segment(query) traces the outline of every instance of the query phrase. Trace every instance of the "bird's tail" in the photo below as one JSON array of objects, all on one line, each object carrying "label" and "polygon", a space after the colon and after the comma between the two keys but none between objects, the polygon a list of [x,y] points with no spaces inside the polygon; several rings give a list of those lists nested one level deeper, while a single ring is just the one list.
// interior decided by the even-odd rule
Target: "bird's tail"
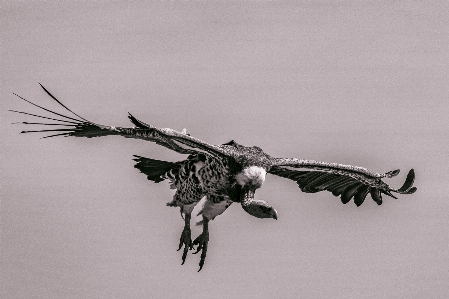
[{"label": "bird's tail", "polygon": [[148,158],[136,155],[133,156],[136,158],[132,159],[137,162],[134,166],[136,168],[141,172],[147,176],[147,179],[157,183],[162,181],[168,179],[173,183],[182,166],[182,162],[170,162],[153,159]]},{"label": "bird's tail", "polygon": [[[18,124],[51,126],[55,129],[27,130],[22,131],[21,133],[31,133],[38,132],[50,133],[52,134],[41,138],[46,138],[58,136],[65,136],[86,137],[90,138],[111,135],[116,135],[121,134],[112,127],[96,124],[82,117],[71,110],[54,97],[45,87],[40,84],[40,85],[47,94],[61,106],[66,110],[72,114],[72,116],[68,116],[51,110],[38,105],[16,94],[16,96],[32,105],[52,114],[52,117],[48,117],[40,115],[28,113],[23,111],[9,110],[9,111],[36,117],[47,120],[43,122],[19,122]],[[54,121],[51,124],[48,120]]]},{"label": "bird's tail", "polygon": [[177,186],[189,178],[193,176],[197,179],[196,176],[198,170],[203,167],[206,157],[203,153],[189,155],[187,159],[179,162],[170,162],[153,159],[135,155],[133,160],[137,162],[134,167],[138,169],[147,176],[147,179],[157,183],[167,179],[170,181],[171,185],[170,184],[171,189],[177,189]]}]

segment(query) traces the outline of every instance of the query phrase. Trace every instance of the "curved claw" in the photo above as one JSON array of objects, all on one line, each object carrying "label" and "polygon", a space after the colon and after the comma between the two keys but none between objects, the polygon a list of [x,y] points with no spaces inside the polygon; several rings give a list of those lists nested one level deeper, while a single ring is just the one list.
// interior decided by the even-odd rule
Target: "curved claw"
[{"label": "curved claw", "polygon": [[209,234],[208,231],[206,231],[201,234],[193,241],[193,246],[198,245],[197,249],[195,250],[197,251],[192,254],[196,254],[200,252],[201,250],[201,256],[199,265],[200,267],[198,271],[199,272],[203,268],[207,252],[209,238]]},{"label": "curved claw", "polygon": [[184,248],[182,258],[182,264],[181,264],[182,266],[185,262],[187,255],[189,249],[193,249],[193,244],[191,238],[191,232],[190,228],[184,228],[180,238],[179,248],[176,250],[179,251],[182,247],[184,244]]},{"label": "curved claw", "polygon": [[205,261],[207,250],[207,244],[206,244],[203,249],[202,252],[200,261],[199,265],[200,267],[198,271],[197,272],[201,271],[201,270],[203,267]]}]

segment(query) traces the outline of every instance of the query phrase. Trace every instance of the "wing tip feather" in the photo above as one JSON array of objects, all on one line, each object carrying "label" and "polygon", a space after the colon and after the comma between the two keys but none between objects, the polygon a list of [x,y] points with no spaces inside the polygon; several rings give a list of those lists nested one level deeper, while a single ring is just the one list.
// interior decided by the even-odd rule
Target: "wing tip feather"
[{"label": "wing tip feather", "polygon": [[412,193],[415,192],[417,188],[415,187],[413,187],[413,185],[415,178],[415,173],[414,169],[411,169],[408,173],[406,179],[404,183],[397,191],[398,193],[405,194],[412,194],[408,192],[414,188],[414,191],[412,191]]}]

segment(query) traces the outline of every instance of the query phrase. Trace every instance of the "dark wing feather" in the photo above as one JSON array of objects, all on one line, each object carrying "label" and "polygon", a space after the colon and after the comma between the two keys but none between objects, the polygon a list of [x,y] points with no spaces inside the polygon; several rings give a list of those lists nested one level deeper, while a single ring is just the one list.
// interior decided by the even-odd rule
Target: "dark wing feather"
[{"label": "dark wing feather", "polygon": [[336,196],[340,196],[345,189],[356,182],[357,181],[355,181],[351,179],[346,179],[348,180],[344,180],[330,187],[326,188],[326,190],[332,192],[333,195]]},{"label": "dark wing feather", "polygon": [[369,186],[363,184],[357,189],[357,192],[354,196],[354,203],[358,206],[360,206],[364,201],[369,191]]},{"label": "dark wing feather", "polygon": [[406,180],[401,188],[398,189],[398,191],[403,192],[409,194],[413,193],[416,191],[416,187],[411,188],[414,182],[415,174],[413,168],[408,174],[406,178]]},{"label": "dark wing feather", "polygon": [[[412,187],[414,179],[414,170],[410,171],[404,184],[400,189],[394,189],[387,185],[379,177],[352,177],[350,174],[346,175],[337,173],[322,171],[305,171],[293,170],[283,167],[275,166],[270,169],[269,173],[295,181],[303,192],[310,193],[314,193],[322,191],[329,191],[335,196],[340,196],[342,203],[347,204],[353,197],[355,205],[359,206],[364,202],[368,194],[371,194],[372,199],[380,206],[382,203],[382,193],[392,196],[391,191],[404,194],[409,194],[415,192],[416,188]],[[398,174],[398,170],[388,173],[390,177]]]},{"label": "dark wing feather", "polygon": [[349,186],[345,188],[341,194],[341,200],[343,204],[345,204],[349,202],[354,196],[357,192],[358,188],[362,186],[362,183],[360,182],[356,182],[354,183],[353,183]]},{"label": "dark wing feather", "polygon": [[373,187],[370,187],[369,189],[372,199],[379,205],[383,204],[382,203],[382,197],[381,192],[377,189]]}]

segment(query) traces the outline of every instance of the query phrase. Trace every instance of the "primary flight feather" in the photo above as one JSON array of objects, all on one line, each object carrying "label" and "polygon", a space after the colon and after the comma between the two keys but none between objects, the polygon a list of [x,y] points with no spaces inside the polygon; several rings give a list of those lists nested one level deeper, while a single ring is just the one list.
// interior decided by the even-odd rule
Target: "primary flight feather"
[{"label": "primary flight feather", "polygon": [[[260,218],[270,218],[277,219],[277,211],[265,201],[255,198],[255,191],[262,186],[267,173],[294,180],[303,192],[312,193],[327,191],[341,198],[342,203],[347,204],[352,198],[357,206],[361,205],[369,194],[378,205],[382,204],[382,194],[395,197],[392,193],[411,194],[417,190],[413,185],[415,175],[413,169],[409,171],[405,182],[401,188],[395,189],[384,182],[381,178],[390,178],[399,174],[399,169],[382,174],[375,173],[361,167],[292,158],[275,158],[270,156],[257,146],[247,147],[233,141],[220,145],[213,145],[193,137],[184,131],[180,132],[167,128],[158,128],[140,121],[129,113],[128,117],[135,127],[128,128],[100,125],[87,120],[75,113],[63,104],[41,85],[44,91],[60,105],[74,116],[69,116],[55,112],[31,102],[15,94],[18,98],[57,116],[49,117],[14,110],[10,111],[57,122],[22,122],[22,124],[37,125],[60,126],[55,129],[21,131],[21,133],[42,132],[50,133],[45,138],[58,136],[95,137],[114,135],[151,141],[181,154],[188,154],[187,159],[177,162],[167,162],[138,156],[134,158],[136,168],[148,177],[147,179],[157,183],[169,179],[171,189],[177,189],[173,199],[167,206],[179,207],[185,223],[181,236],[178,251],[183,247],[182,264],[186,261],[188,250],[197,245],[195,254],[201,252],[199,272],[203,267],[209,242],[208,222],[224,212],[234,202],[239,202],[244,210],[251,215]],[[192,242],[190,226],[191,214],[195,206],[205,196],[206,201],[200,212],[202,219],[200,223],[204,231]]]}]

